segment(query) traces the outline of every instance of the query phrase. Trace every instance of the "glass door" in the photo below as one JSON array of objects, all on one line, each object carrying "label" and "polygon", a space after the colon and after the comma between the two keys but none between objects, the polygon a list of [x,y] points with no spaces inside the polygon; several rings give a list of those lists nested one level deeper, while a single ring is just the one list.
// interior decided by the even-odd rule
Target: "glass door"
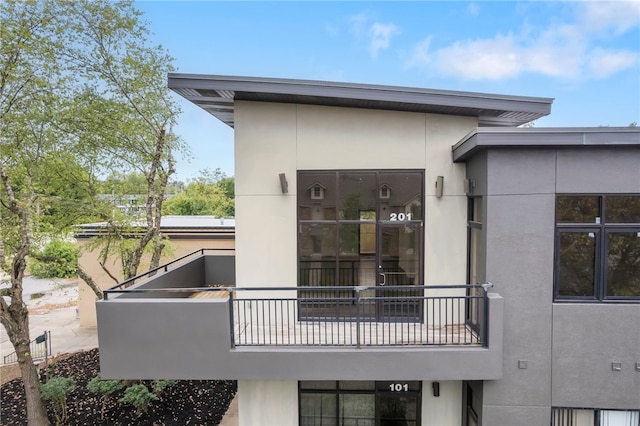
[{"label": "glass door", "polygon": [[412,322],[421,320],[422,291],[406,288],[409,286],[422,285],[422,223],[394,222],[379,224],[378,286],[377,295],[379,299],[377,316],[379,321],[391,321]]}]

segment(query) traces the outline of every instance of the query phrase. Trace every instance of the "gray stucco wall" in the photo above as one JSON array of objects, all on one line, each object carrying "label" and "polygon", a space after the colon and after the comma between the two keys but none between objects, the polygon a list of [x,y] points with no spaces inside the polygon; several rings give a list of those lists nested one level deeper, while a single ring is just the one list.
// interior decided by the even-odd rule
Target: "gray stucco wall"
[{"label": "gray stucco wall", "polygon": [[[203,255],[173,267],[166,272],[160,271],[152,277],[144,280],[130,288],[134,289],[192,288],[214,285],[235,286],[235,255]],[[114,297],[126,299],[159,298],[172,298],[189,297],[192,293],[187,292],[181,293],[174,292],[170,293],[157,292],[139,293],[130,293],[114,294],[108,297]]]},{"label": "gray stucco wall", "polygon": [[[640,304],[570,304],[553,303],[554,241],[555,227],[555,196],[559,193],[640,193],[640,150],[632,147],[611,149],[584,147],[580,149],[488,149],[467,161],[467,177],[476,181],[473,196],[483,196],[485,211],[483,232],[486,239],[486,278],[505,299],[504,326],[504,377],[500,380],[483,382],[483,425],[548,424],[552,406],[629,409],[640,407],[640,372],[635,371],[635,363],[640,361]],[[623,372],[613,372],[610,365],[615,361],[623,362]],[[526,368],[519,368],[519,361],[526,361]]]}]

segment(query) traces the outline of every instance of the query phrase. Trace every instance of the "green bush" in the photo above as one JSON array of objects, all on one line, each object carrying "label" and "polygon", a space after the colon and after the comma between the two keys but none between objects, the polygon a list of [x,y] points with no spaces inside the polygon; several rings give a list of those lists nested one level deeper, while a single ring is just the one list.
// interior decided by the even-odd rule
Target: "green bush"
[{"label": "green bush", "polygon": [[46,383],[41,385],[40,390],[41,396],[43,400],[52,402],[54,413],[56,420],[56,425],[62,425],[66,423],[67,413],[67,397],[75,388],[76,384],[73,377],[52,377]]},{"label": "green bush", "polygon": [[164,390],[165,389],[177,383],[173,380],[158,380],[154,382],[153,387],[153,393],[157,396],[161,394]]},{"label": "green bush", "polygon": [[46,244],[43,250],[36,255],[44,260],[32,259],[29,270],[31,274],[39,278],[69,278],[77,276],[79,250],[74,243],[59,240],[55,240]]},{"label": "green bush", "polygon": [[138,416],[139,416],[146,412],[148,409],[150,402],[159,398],[156,395],[150,392],[145,385],[141,384],[137,384],[131,386],[126,389],[123,397],[118,402],[125,403],[130,403],[136,408],[136,412]]},{"label": "green bush", "polygon": [[102,396],[101,419],[103,419],[107,403],[111,397],[111,394],[123,388],[123,384],[119,380],[115,380],[103,379],[98,376],[92,379],[87,385],[88,390],[93,393],[101,394]]}]

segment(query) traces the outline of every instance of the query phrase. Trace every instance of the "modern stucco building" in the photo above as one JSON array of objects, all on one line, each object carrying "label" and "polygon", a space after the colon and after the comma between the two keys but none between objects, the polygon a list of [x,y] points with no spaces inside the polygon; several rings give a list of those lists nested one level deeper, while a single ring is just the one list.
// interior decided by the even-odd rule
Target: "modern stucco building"
[{"label": "modern stucco building", "polygon": [[445,425],[638,425],[640,405],[640,128],[516,128],[550,113],[552,99],[370,85],[223,76],[171,74],[169,87],[235,129],[236,237],[235,265],[206,254],[131,287],[125,282],[97,304],[102,376],[114,378],[238,379],[240,425],[440,426]]}]

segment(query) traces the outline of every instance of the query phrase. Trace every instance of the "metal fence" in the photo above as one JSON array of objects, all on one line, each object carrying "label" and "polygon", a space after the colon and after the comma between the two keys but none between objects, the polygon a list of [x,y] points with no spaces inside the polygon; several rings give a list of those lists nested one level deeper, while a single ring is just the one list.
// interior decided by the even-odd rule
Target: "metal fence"
[{"label": "metal fence", "polygon": [[[50,331],[46,331],[42,334],[30,342],[30,353],[33,360],[38,360],[45,359],[52,355],[51,346],[51,335]],[[18,361],[17,355],[16,351],[3,357],[3,363],[6,364],[14,363]]]},{"label": "metal fence", "polygon": [[254,288],[229,289],[232,295],[229,299],[232,329],[232,346],[343,346],[360,348],[364,346],[426,346],[464,345],[487,346],[488,308],[487,289],[492,285],[485,285],[368,287],[364,286]]}]

